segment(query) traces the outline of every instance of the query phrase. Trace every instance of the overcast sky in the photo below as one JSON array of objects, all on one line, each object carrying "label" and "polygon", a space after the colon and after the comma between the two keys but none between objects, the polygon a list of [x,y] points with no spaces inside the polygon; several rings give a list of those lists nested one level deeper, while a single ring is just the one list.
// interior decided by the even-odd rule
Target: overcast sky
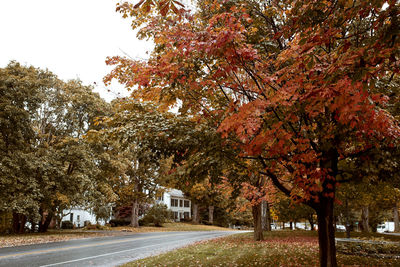
[{"label": "overcast sky", "polygon": [[146,58],[146,52],[152,48],[151,43],[138,40],[130,26],[130,20],[122,19],[119,13],[115,12],[116,0],[0,0],[0,29],[1,33],[0,54],[0,67],[5,67],[11,59],[24,64],[42,68],[47,68],[64,80],[79,78],[87,85],[97,83],[96,91],[100,92],[101,96],[109,100],[113,98],[117,92],[127,95],[122,86],[114,85],[110,89],[112,93],[108,93],[101,79],[111,70],[105,63],[106,56],[123,55],[124,52],[135,58]]}]

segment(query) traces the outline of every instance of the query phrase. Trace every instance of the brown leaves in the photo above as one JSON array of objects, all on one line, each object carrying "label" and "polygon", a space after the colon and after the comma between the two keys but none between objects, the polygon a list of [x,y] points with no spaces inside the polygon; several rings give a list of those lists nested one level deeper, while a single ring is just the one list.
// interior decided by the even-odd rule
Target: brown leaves
[{"label": "brown leaves", "polygon": [[156,1],[150,0],[141,0],[133,6],[133,9],[139,9],[139,8],[146,14],[150,12],[152,8],[152,7],[157,6],[157,10],[160,12],[161,16],[165,17],[170,10],[177,15],[179,15],[183,11],[177,7],[177,5],[182,7],[184,9],[184,5],[178,1],[174,0],[163,0],[155,2]]}]

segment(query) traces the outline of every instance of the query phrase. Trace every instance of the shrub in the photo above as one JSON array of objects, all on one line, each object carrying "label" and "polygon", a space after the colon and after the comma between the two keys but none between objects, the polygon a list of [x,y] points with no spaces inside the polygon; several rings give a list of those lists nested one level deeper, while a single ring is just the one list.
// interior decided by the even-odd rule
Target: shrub
[{"label": "shrub", "polygon": [[64,229],[73,229],[74,227],[73,223],[70,221],[62,221],[62,223],[61,228]]},{"label": "shrub", "polygon": [[179,220],[181,221],[179,222],[188,222],[186,223],[192,222],[192,218],[183,218]]},{"label": "shrub", "polygon": [[113,219],[109,221],[109,223],[111,226],[112,227],[122,226],[126,226],[130,224],[130,222],[125,220],[119,219]]},{"label": "shrub", "polygon": [[97,229],[97,225],[93,225],[90,223],[86,225],[86,229],[89,230],[96,230]]},{"label": "shrub", "polygon": [[149,216],[146,217],[145,215],[143,218],[139,219],[139,226],[146,226],[152,223],[152,218]]},{"label": "shrub", "polygon": [[161,227],[163,223],[164,223],[172,217],[172,212],[168,209],[166,205],[162,204],[155,204],[150,208],[145,216],[140,220],[139,219],[139,224],[145,225],[152,224],[157,227]]}]

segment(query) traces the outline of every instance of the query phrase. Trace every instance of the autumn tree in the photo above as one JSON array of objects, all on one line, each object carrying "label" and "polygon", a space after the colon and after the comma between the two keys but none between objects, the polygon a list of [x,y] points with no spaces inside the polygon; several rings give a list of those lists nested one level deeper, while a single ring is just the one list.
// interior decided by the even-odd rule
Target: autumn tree
[{"label": "autumn tree", "polygon": [[118,205],[127,205],[132,207],[131,214],[131,223],[132,227],[138,227],[139,211],[139,206],[152,200],[157,190],[158,185],[165,185],[162,169],[164,160],[173,155],[177,163],[191,145],[190,140],[181,133],[193,128],[193,122],[182,117],[177,116],[171,113],[161,113],[156,105],[129,99],[119,99],[114,101],[114,108],[113,115],[99,120],[98,123],[103,129],[90,131],[86,136],[91,143],[96,143],[104,146],[104,152],[109,156],[102,158],[104,173],[108,178],[109,185],[118,196]]},{"label": "autumn tree", "polygon": [[36,210],[39,196],[38,185],[31,175],[35,170],[36,161],[32,161],[33,150],[32,148],[35,141],[35,133],[31,126],[31,122],[34,116],[36,109],[40,106],[42,93],[41,88],[49,87],[52,85],[54,78],[51,74],[31,67],[27,68],[16,62],[11,62],[7,67],[0,69],[0,99],[1,97],[0,119],[0,210],[13,213],[14,221],[14,232],[22,232],[26,219],[24,215]]},{"label": "autumn tree", "polygon": [[1,193],[1,205],[0,209],[14,213],[14,231],[22,232],[27,219],[33,224],[39,223],[39,231],[45,232],[51,221],[56,216],[60,219],[63,210],[72,206],[84,206],[90,199],[92,192],[96,192],[96,178],[97,170],[95,162],[95,154],[88,143],[82,138],[83,134],[93,127],[94,118],[105,114],[108,105],[97,94],[93,93],[91,87],[82,85],[80,81],[63,82],[50,72],[30,67],[21,66],[18,62],[11,62],[7,67],[1,70],[1,91],[4,108],[1,130],[1,141],[4,146],[2,158],[0,181]]},{"label": "autumn tree", "polygon": [[[395,1],[292,1],[254,1],[198,1],[198,11],[192,13],[176,10],[175,2],[169,0],[164,10],[159,2],[159,12],[148,13],[152,1],[142,1],[136,5],[124,3],[116,8],[126,17],[138,18],[132,25],[139,28],[139,36],[153,39],[156,46],[149,60],[140,61],[119,57],[109,58],[107,63],[116,67],[105,80],[109,82],[113,77],[133,90],[132,98],[156,101],[166,108],[180,102],[180,112],[213,119],[219,124],[219,131],[227,143],[232,142],[240,151],[237,156],[252,159],[260,166],[258,173],[269,178],[276,187],[295,201],[302,202],[313,208],[317,213],[321,266],[336,266],[335,234],[333,213],[336,188],[341,181],[340,162],[364,154],[372,147],[398,142],[399,132],[398,123],[384,108],[390,98],[389,92],[376,93],[377,83],[384,82],[383,77],[398,77],[398,26],[399,4]],[[171,2],[175,8],[168,9]]]}]

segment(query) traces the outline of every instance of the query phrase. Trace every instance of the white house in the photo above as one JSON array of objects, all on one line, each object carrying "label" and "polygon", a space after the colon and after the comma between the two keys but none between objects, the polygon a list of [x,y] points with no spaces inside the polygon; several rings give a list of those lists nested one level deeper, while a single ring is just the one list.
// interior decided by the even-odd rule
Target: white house
[{"label": "white house", "polygon": [[[91,212],[92,211],[76,207],[72,209],[67,212],[67,215],[62,218],[62,221],[69,221],[73,223],[76,227],[83,227],[85,226],[85,222],[90,222],[91,224],[95,224],[97,223],[95,214]],[[103,221],[99,221],[99,222],[102,226],[106,223]]]},{"label": "white house", "polygon": [[[160,204],[161,203],[166,205],[173,212],[175,221],[179,221],[183,219],[191,219],[191,201],[185,197],[182,191],[175,189],[165,189],[161,196],[156,199],[156,203]],[[84,227],[86,222],[90,222],[92,225],[97,223],[95,214],[89,210],[83,209],[84,208],[75,207],[68,211],[66,215],[62,218],[62,221],[69,221],[73,223],[77,227]],[[103,226],[106,222],[101,220],[98,222]]]},{"label": "white house", "polygon": [[165,190],[162,195],[157,198],[156,202],[165,204],[168,208],[169,209],[173,212],[175,221],[179,221],[182,219],[190,219],[191,217],[191,201],[185,197],[182,191],[175,189],[165,189]]}]

